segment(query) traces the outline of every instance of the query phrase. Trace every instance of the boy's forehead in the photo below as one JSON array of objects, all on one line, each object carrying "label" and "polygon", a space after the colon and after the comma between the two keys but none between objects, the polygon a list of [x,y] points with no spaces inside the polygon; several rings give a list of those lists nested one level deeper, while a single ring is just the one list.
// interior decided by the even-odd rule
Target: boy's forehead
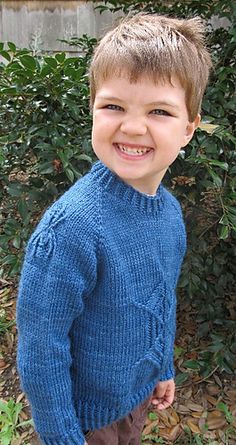
[{"label": "boy's forehead", "polygon": [[121,91],[124,95],[129,92],[126,90],[122,90],[122,86],[127,82],[132,90],[140,87],[140,84],[145,84],[146,87],[150,89],[155,90],[155,88],[161,89],[161,87],[172,87],[173,89],[177,88],[183,90],[184,89],[179,80],[176,76],[167,77],[165,78],[156,76],[152,76],[144,74],[137,76],[137,78],[133,79],[129,72],[125,71],[118,75],[114,74],[101,78],[98,84],[97,82],[96,95],[100,95],[102,89],[102,95],[109,94],[110,90],[115,91]]},{"label": "boy's forehead", "polygon": [[112,72],[107,75],[98,76],[97,81],[97,89],[102,88],[104,84],[109,84],[111,81],[114,85],[116,81],[118,86],[120,81],[124,80],[132,85],[136,85],[140,82],[144,81],[149,85],[160,85],[173,84],[172,80],[176,80],[179,84],[178,79],[174,76],[165,77],[152,74],[144,73],[136,74],[134,77],[133,73],[126,70],[116,72]]}]

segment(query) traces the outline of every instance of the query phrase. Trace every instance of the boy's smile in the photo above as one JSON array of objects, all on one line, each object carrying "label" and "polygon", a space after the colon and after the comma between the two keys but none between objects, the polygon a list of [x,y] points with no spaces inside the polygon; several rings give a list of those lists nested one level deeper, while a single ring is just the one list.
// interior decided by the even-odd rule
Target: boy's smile
[{"label": "boy's smile", "polygon": [[152,149],[151,147],[147,147],[140,145],[131,144],[119,143],[115,143],[113,144],[116,150],[118,150],[119,155],[120,155],[125,159],[135,158],[140,159],[145,157]]},{"label": "boy's smile", "polygon": [[113,77],[106,80],[102,83],[96,94],[93,110],[93,121],[92,142],[94,151],[98,157],[108,168],[119,176],[124,181],[143,193],[155,194],[158,187],[166,171],[176,158],[181,148],[188,144],[199,122],[199,115],[194,122],[189,122],[184,90],[176,78],[172,79],[172,84],[165,82],[156,84],[147,77],[142,77],[135,83],[131,83],[128,77]]}]

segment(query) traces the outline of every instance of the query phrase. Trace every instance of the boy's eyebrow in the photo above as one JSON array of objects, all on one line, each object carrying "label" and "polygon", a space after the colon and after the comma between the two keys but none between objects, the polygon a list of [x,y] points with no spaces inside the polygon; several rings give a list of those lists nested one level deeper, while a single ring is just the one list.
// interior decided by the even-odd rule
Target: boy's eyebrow
[{"label": "boy's eyebrow", "polygon": [[174,108],[179,109],[179,107],[176,103],[169,101],[157,101],[150,103],[149,103],[145,105],[154,106],[159,106],[157,107],[164,106],[168,106]]},{"label": "boy's eyebrow", "polygon": [[101,95],[97,94],[96,98],[97,96],[97,98],[106,100],[113,101],[113,100],[123,102],[123,100],[118,97],[113,96],[109,96],[104,94]]},{"label": "boy's eyebrow", "polygon": [[[157,101],[153,102],[144,104],[146,106],[159,106],[157,107],[164,106],[168,106],[177,109],[179,109],[179,107],[176,103],[169,101]],[[121,98],[114,96],[108,96],[103,94],[101,95],[100,96],[98,93],[97,98],[106,100],[111,101],[115,101],[124,102]]]}]

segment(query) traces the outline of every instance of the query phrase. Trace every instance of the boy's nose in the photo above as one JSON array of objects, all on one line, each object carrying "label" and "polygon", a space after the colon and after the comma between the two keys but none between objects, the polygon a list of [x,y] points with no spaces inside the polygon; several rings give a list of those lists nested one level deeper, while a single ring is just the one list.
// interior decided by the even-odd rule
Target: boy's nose
[{"label": "boy's nose", "polygon": [[129,119],[125,119],[121,124],[120,129],[124,134],[135,135],[145,135],[147,131],[147,128],[146,123],[144,119],[135,118],[131,118]]}]

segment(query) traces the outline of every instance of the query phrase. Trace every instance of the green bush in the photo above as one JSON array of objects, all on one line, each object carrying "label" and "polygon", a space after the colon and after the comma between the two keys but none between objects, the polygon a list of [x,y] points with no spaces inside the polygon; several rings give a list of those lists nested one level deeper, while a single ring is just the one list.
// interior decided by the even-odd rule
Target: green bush
[{"label": "green bush", "polygon": [[[62,193],[76,179],[86,172],[94,159],[91,148],[91,117],[89,113],[87,71],[90,58],[96,40],[84,36],[71,42],[78,45],[83,52],[79,57],[69,58],[63,53],[52,56],[33,56],[29,50],[18,50],[13,43],[0,47],[0,53],[7,61],[0,66],[0,147],[1,219],[0,254],[2,261],[2,274],[15,275],[19,270],[24,246],[35,224],[45,207]],[[236,33],[233,25],[236,8],[235,2],[220,0],[175,2],[149,1],[104,1],[100,7],[101,12],[106,9],[125,12],[134,11],[160,12],[182,17],[200,15],[207,21],[207,40],[212,53],[215,67],[202,107],[202,125],[191,143],[168,171],[165,182],[182,202],[188,231],[188,249],[179,285],[181,294],[184,299],[198,306],[199,320],[199,335],[205,335],[212,331],[217,335],[225,329],[235,333],[235,323],[230,319],[236,270],[235,258],[236,218],[236,182],[235,177],[236,169],[234,101],[235,75],[235,60],[233,56],[236,44]],[[232,371],[234,366],[232,355],[236,347],[234,333],[230,337],[230,345],[215,352],[214,359],[223,370]],[[211,17],[228,18],[228,27],[213,28]],[[224,356],[222,349],[229,351]]]},{"label": "green bush", "polygon": [[1,219],[2,234],[0,238],[0,254],[3,261],[3,271],[7,270],[12,277],[19,271],[23,248],[39,215],[48,204],[55,199],[73,182],[87,171],[92,162],[91,137],[91,117],[89,112],[87,71],[92,49],[96,40],[85,36],[75,41],[82,50],[82,55],[78,57],[66,57],[65,53],[56,54],[55,57],[47,56],[33,57],[29,49],[19,50],[9,41],[7,49],[1,44],[0,53],[7,61],[7,65],[0,65],[0,129],[0,162],[1,168],[0,177],[2,206]]}]

